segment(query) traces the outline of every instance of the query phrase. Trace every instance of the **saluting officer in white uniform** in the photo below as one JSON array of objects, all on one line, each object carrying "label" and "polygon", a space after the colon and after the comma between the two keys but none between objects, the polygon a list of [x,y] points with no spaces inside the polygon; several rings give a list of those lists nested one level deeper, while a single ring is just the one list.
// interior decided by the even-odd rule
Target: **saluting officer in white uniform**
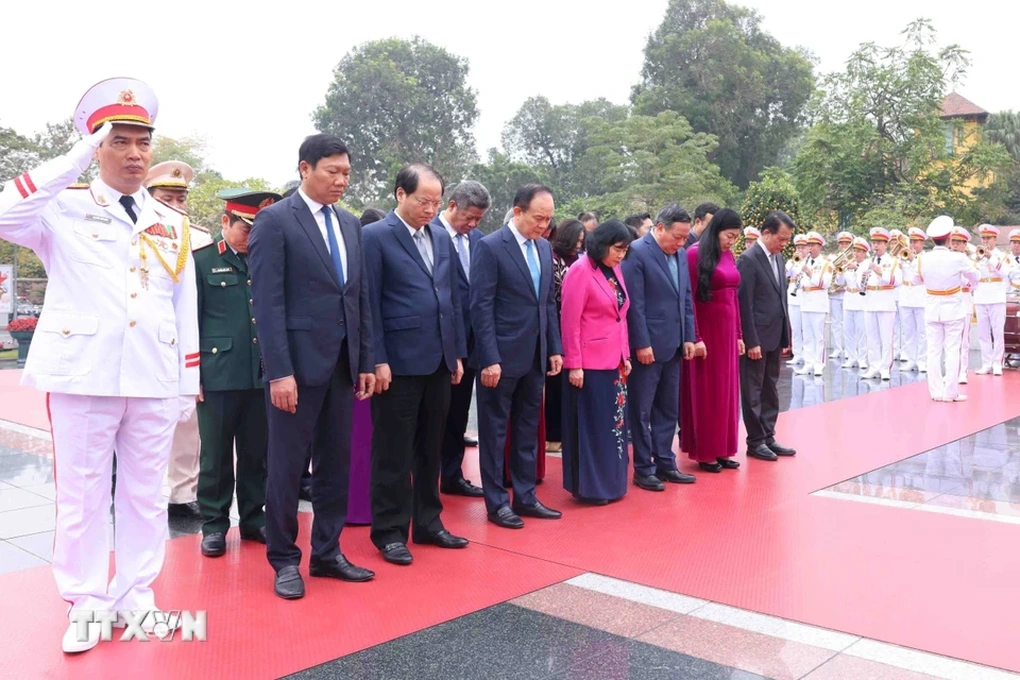
[{"label": "saluting officer in white uniform", "polygon": [[927,298],[923,285],[917,277],[917,270],[921,263],[922,255],[927,234],[916,226],[908,230],[910,249],[910,258],[901,264],[903,271],[903,280],[899,303],[903,332],[902,339],[904,352],[908,361],[900,370],[905,371],[917,370],[923,374],[926,370],[927,353],[926,330],[924,314]]},{"label": "saluting officer in white uniform", "polygon": [[[804,363],[804,352],[801,313],[801,301],[798,290],[799,286],[800,274],[807,257],[807,236],[803,234],[794,235],[795,257],[786,262],[786,274],[788,282],[788,308],[790,316],[791,345],[793,356],[787,363],[793,365]],[[794,262],[794,258],[800,258],[798,262]]]},{"label": "saluting officer in white uniform", "polygon": [[847,360],[842,364],[842,368],[859,368],[864,371],[868,369],[864,313],[864,293],[860,284],[863,273],[867,267],[866,260],[871,249],[867,240],[856,236],[852,242],[853,260],[845,265],[842,272],[835,274],[835,281],[846,288],[843,309],[844,346]]},{"label": "saluting officer in white uniform", "polygon": [[[832,279],[835,285],[830,287],[828,298],[829,302],[829,317],[830,321],[829,338],[832,350],[828,356],[832,359],[841,359],[844,355],[844,338],[843,309],[846,289],[844,283],[838,281],[834,269]],[[829,256],[830,263],[834,261],[840,253],[852,244],[853,236],[850,232],[842,231],[837,234],[837,251]]]},{"label": "saluting officer in white uniform", "polygon": [[812,231],[807,234],[808,255],[800,274],[800,287],[798,294],[801,299],[801,325],[803,336],[804,366],[795,372],[799,375],[812,374],[822,377],[826,361],[826,347],[824,335],[826,317],[829,311],[828,288],[832,281],[831,263],[821,252],[824,245],[824,239],[818,232]]},{"label": "saluting officer in white uniform", "polygon": [[[936,243],[934,249],[923,256],[916,273],[926,291],[926,307],[925,314],[927,335],[928,367],[928,386],[932,400],[938,402],[964,401],[966,396],[960,395],[957,378],[960,371],[959,365],[961,358],[960,344],[963,337],[965,325],[969,326],[969,314],[962,298],[962,286],[976,286],[978,276],[971,260],[963,253],[949,250],[946,245],[954,228],[952,218],[939,215],[928,227],[926,235]],[[943,355],[945,363],[945,372],[943,372]]]},{"label": "saluting officer in white uniform", "polygon": [[981,366],[976,372],[977,376],[991,373],[996,376],[1001,376],[1004,356],[1004,337],[1009,266],[1009,260],[996,247],[999,231],[998,227],[988,224],[983,224],[978,228],[984,250],[983,256],[976,256],[976,265],[978,272],[979,282],[973,293],[973,302],[977,320],[977,327],[981,357]]},{"label": "saluting officer in white uniform", "polygon": [[[150,198],[142,186],[151,160],[151,136],[158,103],[148,85],[134,79],[108,79],[85,93],[73,117],[84,137],[68,153],[8,182],[0,198],[0,236],[36,252],[49,274],[46,298],[21,383],[47,392],[54,449],[56,496],[56,524],[52,567],[60,596],[68,603],[72,622],[74,611],[134,612],[158,610],[151,585],[162,569],[167,531],[166,505],[161,492],[176,423],[194,409],[200,379],[195,275],[189,245],[189,227],[184,215]],[[99,643],[99,624],[70,624],[62,640],[65,652],[83,652]],[[115,577],[109,582],[109,517],[113,447],[118,451],[119,471],[115,503],[116,532]],[[100,177],[84,188],[67,190],[96,156]]]},{"label": "saluting officer in white uniform", "polygon": [[869,370],[863,377],[867,379],[880,378],[889,381],[891,374],[898,289],[902,280],[902,271],[896,258],[885,253],[891,236],[889,231],[879,226],[870,230],[873,253],[862,273],[861,286],[865,290],[864,303]]}]

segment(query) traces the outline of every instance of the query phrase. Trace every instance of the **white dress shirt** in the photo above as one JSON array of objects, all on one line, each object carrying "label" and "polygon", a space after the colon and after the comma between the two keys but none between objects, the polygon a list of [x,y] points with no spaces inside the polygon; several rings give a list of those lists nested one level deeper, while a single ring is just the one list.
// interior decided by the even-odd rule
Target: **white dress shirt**
[{"label": "white dress shirt", "polygon": [[399,214],[395,212],[396,215],[408,230],[414,244],[418,245],[415,236],[418,231],[424,230],[422,240],[430,261],[433,267],[435,263],[435,256],[432,245],[431,232],[426,229],[426,225],[417,230],[410,226]]},{"label": "white dress shirt", "polygon": [[[325,217],[322,211],[324,204],[319,203],[310,198],[299,188],[298,193],[308,206],[311,212],[326,246],[327,252],[330,252],[329,243],[330,240],[326,230],[326,226]],[[349,269],[347,259],[347,253],[345,243],[340,226],[340,219],[334,208],[330,207],[333,213],[331,220],[334,232],[336,237],[340,252],[340,259],[344,274],[344,280],[347,280]]]},{"label": "white dress shirt", "polygon": [[783,283],[783,274],[779,269],[777,255],[770,252],[762,239],[758,239],[757,243],[765,253],[773,276],[781,288]]},{"label": "white dress shirt", "polygon": [[469,237],[466,233],[459,243],[458,238],[460,235],[448,222],[440,213],[439,218],[447,232],[454,241],[455,249],[459,254],[461,246],[468,257],[468,262],[470,262],[470,254]]},{"label": "white dress shirt", "polygon": [[[528,262],[527,243],[529,239],[523,236],[518,230],[515,225],[514,219],[511,219],[508,223],[509,228],[517,241],[521,250],[522,255],[526,263]],[[535,250],[536,262],[538,259],[537,245],[534,245]]]}]

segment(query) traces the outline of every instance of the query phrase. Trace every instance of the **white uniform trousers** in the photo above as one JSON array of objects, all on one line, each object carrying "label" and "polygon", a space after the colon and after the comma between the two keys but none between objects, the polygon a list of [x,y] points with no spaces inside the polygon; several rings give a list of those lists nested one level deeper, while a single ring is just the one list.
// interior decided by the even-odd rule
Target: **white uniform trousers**
[{"label": "white uniform trousers", "polygon": [[788,309],[790,316],[791,344],[793,355],[793,362],[799,363],[804,361],[804,353],[801,309],[799,305],[789,305]]},{"label": "white uniform trousers", "polygon": [[[961,356],[960,343],[965,334],[964,329],[969,330],[969,319],[958,319],[958,320],[926,323],[927,347],[927,378],[930,396],[934,399],[955,399],[959,393],[958,380]],[[943,354],[945,361],[945,370],[943,373]]]},{"label": "white uniform trousers", "polygon": [[200,451],[199,426],[196,411],[193,411],[189,419],[177,425],[174,435],[167,475],[169,490],[169,504],[183,504],[197,501],[197,490],[200,465],[199,457]]},{"label": "white uniform trousers", "polygon": [[801,311],[801,321],[804,368],[805,372],[813,371],[817,373],[823,372],[826,362],[826,345],[824,335],[825,320],[826,314],[822,312],[807,312]]},{"label": "white uniform trousers", "polygon": [[896,313],[892,311],[865,311],[865,317],[869,372],[890,372],[893,361],[893,347]]},{"label": "white uniform trousers", "polygon": [[[56,523],[52,566],[59,594],[72,608],[88,610],[132,611],[157,609],[151,585],[162,569],[167,537],[167,504],[161,493],[174,430],[180,414],[179,399],[100,397],[52,393],[47,397],[54,448],[54,478],[56,489]],[[118,461],[118,477],[115,496],[115,576],[109,581],[109,546],[112,460],[115,447]]]},{"label": "white uniform trousers", "polygon": [[993,304],[975,304],[975,310],[977,317],[978,334],[981,353],[981,365],[984,370],[1001,369],[1004,356],[1004,330],[1006,311],[1006,303],[995,303]]},{"label": "white uniform trousers", "polygon": [[959,371],[959,379],[962,384],[966,382],[968,378],[972,328],[972,317],[969,313],[965,318],[961,333]]},{"label": "white uniform trousers", "polygon": [[867,347],[865,339],[865,323],[863,310],[845,310],[843,326],[844,330],[844,350],[846,354],[846,362],[850,364],[856,363],[856,366],[867,365]]},{"label": "white uniform trousers", "polygon": [[899,306],[903,324],[903,346],[909,363],[916,365],[920,368],[924,368],[927,361],[927,332],[925,322],[925,309],[921,307],[911,307]]},{"label": "white uniform trousers", "polygon": [[843,307],[843,295],[829,297],[830,313],[829,344],[831,345],[832,351],[838,358],[842,356],[844,352]]},{"label": "white uniform trousers", "polygon": [[899,361],[901,358],[903,353],[902,330],[903,321],[902,308],[897,301],[896,308],[896,313],[894,325],[893,350],[894,361]]}]

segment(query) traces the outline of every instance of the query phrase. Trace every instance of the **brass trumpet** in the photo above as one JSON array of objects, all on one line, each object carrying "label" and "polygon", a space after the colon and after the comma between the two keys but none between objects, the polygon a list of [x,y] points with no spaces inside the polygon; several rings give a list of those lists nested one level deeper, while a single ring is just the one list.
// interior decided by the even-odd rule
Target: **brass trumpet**
[{"label": "brass trumpet", "polygon": [[894,237],[888,248],[888,253],[889,255],[905,261],[909,259],[910,255],[910,246],[908,236],[901,234]]},{"label": "brass trumpet", "polygon": [[[852,256],[852,244],[837,255],[833,261],[834,272],[838,275],[843,273]],[[828,294],[832,295],[838,293],[842,286],[836,283],[836,278],[834,275],[828,289]]]},{"label": "brass trumpet", "polygon": [[791,259],[791,262],[795,264],[799,264],[803,259],[803,258],[799,253],[795,253]]}]

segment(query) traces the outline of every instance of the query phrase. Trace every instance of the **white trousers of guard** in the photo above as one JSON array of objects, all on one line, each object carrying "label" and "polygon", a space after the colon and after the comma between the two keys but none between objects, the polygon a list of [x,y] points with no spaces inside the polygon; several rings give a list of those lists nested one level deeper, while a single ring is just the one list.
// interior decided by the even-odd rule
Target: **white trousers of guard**
[{"label": "white trousers of guard", "polygon": [[972,328],[972,316],[969,314],[965,317],[961,332],[959,371],[959,380],[964,380],[968,378]]},{"label": "white trousers of guard", "polygon": [[[54,478],[56,489],[56,523],[52,566],[58,591],[71,608],[87,610],[133,611],[157,609],[151,585],[162,569],[167,537],[167,506],[162,491],[174,430],[180,414],[179,399],[103,397],[51,393],[48,400],[54,449]],[[117,450],[118,472],[115,502],[115,530],[109,521],[113,451]],[[115,572],[112,583],[109,577],[110,530],[115,532]]]},{"label": "white trousers of guard", "polygon": [[844,346],[847,362],[855,362],[858,366],[867,365],[867,346],[865,340],[865,323],[863,310],[845,310],[843,326],[845,339]]},{"label": "white trousers of guard", "polygon": [[[959,320],[926,323],[927,347],[927,378],[930,396],[934,399],[954,399],[959,395],[958,378],[960,374],[961,342],[965,334],[964,330],[969,331],[969,319],[957,319]],[[943,355],[945,362],[945,369],[943,372]]]},{"label": "white trousers of guard", "polygon": [[801,321],[804,368],[816,371],[823,371],[826,363],[826,345],[824,335],[825,320],[826,314],[822,312],[807,312],[801,311]]},{"label": "white trousers of guard", "polygon": [[843,310],[843,296],[832,296],[829,298],[830,312],[830,320],[829,337],[832,351],[842,355],[844,351]]},{"label": "white trousers of guard", "polygon": [[896,312],[890,311],[865,311],[865,318],[869,372],[891,371],[893,360],[893,345],[895,328]]},{"label": "white trousers of guard", "polygon": [[977,317],[978,334],[981,353],[981,365],[985,370],[996,368],[1001,369],[1004,357],[1004,331],[1006,312],[1006,303],[995,303],[993,304],[975,304],[975,310]]},{"label": "white trousers of guard", "polygon": [[200,443],[198,422],[196,411],[192,411],[190,418],[176,426],[167,474],[169,489],[169,504],[183,504],[197,501],[197,490],[200,467]]},{"label": "white trousers of guard", "polygon": [[927,333],[925,321],[925,309],[921,307],[910,307],[900,306],[900,312],[902,316],[904,349],[910,363],[923,366],[927,361]]},{"label": "white trousers of guard", "polygon": [[800,305],[791,305],[788,307],[790,315],[790,324],[792,337],[791,344],[794,360],[799,362],[804,360],[803,332],[802,331],[802,315]]}]

